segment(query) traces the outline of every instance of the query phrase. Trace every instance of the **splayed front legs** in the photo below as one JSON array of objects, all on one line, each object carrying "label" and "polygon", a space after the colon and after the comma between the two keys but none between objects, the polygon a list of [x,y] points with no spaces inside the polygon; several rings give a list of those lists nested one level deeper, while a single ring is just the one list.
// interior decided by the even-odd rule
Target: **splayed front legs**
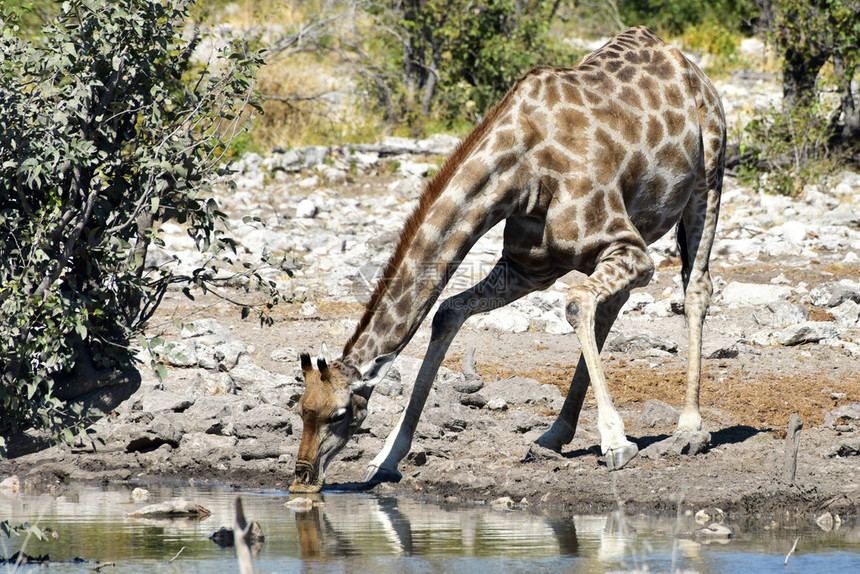
[{"label": "splayed front legs", "polygon": [[398,480],[402,477],[397,467],[400,460],[408,454],[416,427],[433,382],[449,346],[465,321],[474,314],[485,312],[501,307],[535,290],[546,286],[523,274],[515,264],[503,258],[483,280],[470,289],[443,302],[434,316],[432,323],[431,339],[411,394],[409,402],[399,421],[386,440],[384,447],[369,465],[364,476],[364,481],[385,481]]}]

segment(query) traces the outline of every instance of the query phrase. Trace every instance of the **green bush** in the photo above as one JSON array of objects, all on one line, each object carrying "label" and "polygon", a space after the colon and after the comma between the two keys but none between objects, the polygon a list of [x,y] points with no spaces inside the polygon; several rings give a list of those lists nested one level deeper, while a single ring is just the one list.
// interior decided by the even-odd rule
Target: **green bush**
[{"label": "green bush", "polygon": [[818,106],[788,108],[784,111],[775,109],[765,112],[757,112],[744,129],[740,144],[740,154],[743,159],[739,167],[739,174],[742,180],[751,185],[757,190],[791,196],[798,195],[806,185],[815,183],[834,171],[836,163],[826,143],[831,130],[827,118],[823,117]]},{"label": "green bush", "polygon": [[[27,428],[45,429],[71,439],[70,427],[80,422],[81,413],[58,397],[60,388],[84,370],[126,369],[134,357],[130,344],[140,336],[170,283],[182,280],[205,289],[215,282],[219,255],[232,246],[223,231],[226,218],[208,192],[212,177],[228,175],[221,163],[249,98],[258,58],[228,44],[209,65],[196,63],[193,54],[201,39],[195,28],[186,26],[189,2],[181,0],[69,0],[61,4],[58,14],[32,41],[18,24],[22,11],[8,8],[0,12],[0,209],[0,393],[0,436],[17,433]],[[184,225],[199,248],[212,255],[191,277],[173,277],[169,271],[145,266],[147,249],[160,244],[159,227],[169,219]],[[254,285],[275,292],[254,270],[248,270]]]},{"label": "green bush", "polygon": [[714,23],[734,33],[749,30],[752,22],[758,15],[757,2],[753,0],[618,0],[617,7],[621,20],[627,25],[646,25],[664,34],[678,36],[684,33],[688,28],[700,26],[707,23]]},{"label": "green bush", "polygon": [[516,2],[512,0],[414,0],[396,3],[383,0],[371,0],[368,13],[372,18],[372,30],[388,30],[368,44],[370,56],[362,69],[363,85],[391,124],[408,124],[413,133],[420,133],[427,123],[442,122],[449,127],[473,122],[497,102],[523,72],[536,65],[572,65],[580,56],[551,37],[549,32],[558,4],[547,0]]}]

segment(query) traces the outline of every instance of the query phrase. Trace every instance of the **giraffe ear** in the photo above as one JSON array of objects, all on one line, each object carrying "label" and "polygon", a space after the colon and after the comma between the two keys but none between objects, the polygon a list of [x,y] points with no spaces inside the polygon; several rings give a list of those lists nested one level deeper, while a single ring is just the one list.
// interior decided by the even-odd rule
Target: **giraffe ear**
[{"label": "giraffe ear", "polygon": [[305,375],[313,369],[310,356],[308,353],[301,353],[300,357],[301,369]]},{"label": "giraffe ear", "polygon": [[317,358],[317,365],[320,371],[325,371],[330,364],[331,366],[331,358],[326,344],[323,342],[320,347]]},{"label": "giraffe ear", "polygon": [[371,389],[381,382],[387,373],[396,357],[396,353],[391,353],[379,356],[361,366],[359,370],[361,378],[350,385],[352,392],[358,392],[365,389]]}]

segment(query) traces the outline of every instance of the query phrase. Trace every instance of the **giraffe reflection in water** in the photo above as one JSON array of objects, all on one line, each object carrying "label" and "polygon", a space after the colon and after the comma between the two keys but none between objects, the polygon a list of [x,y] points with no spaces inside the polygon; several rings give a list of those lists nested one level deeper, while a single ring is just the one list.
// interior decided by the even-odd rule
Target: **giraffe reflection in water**
[{"label": "giraffe reflection in water", "polygon": [[328,497],[313,507],[294,512],[302,557],[308,570],[313,572],[315,565],[332,560],[361,556],[408,556],[520,558],[534,559],[564,556],[576,557],[602,564],[616,562],[629,553],[634,532],[621,512],[600,516],[585,516],[565,514],[543,516],[525,511],[503,512],[487,506],[465,507],[450,507],[392,497],[335,496]]}]

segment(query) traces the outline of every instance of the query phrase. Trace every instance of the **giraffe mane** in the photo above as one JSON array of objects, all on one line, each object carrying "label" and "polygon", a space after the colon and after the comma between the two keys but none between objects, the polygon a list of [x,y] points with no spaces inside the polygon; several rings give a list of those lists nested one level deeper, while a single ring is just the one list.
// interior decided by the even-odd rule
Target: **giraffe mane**
[{"label": "giraffe mane", "polygon": [[420,197],[418,204],[407,219],[401,232],[399,241],[365,308],[364,312],[354,332],[345,345],[342,357],[346,357],[360,336],[369,325],[392,279],[402,263],[407,251],[431,207],[447,186],[457,169],[504,110],[516,88],[525,78],[537,70],[533,70],[524,76],[518,79],[502,100],[488,112],[480,123],[456,148],[448,157],[439,171],[427,185]]}]

